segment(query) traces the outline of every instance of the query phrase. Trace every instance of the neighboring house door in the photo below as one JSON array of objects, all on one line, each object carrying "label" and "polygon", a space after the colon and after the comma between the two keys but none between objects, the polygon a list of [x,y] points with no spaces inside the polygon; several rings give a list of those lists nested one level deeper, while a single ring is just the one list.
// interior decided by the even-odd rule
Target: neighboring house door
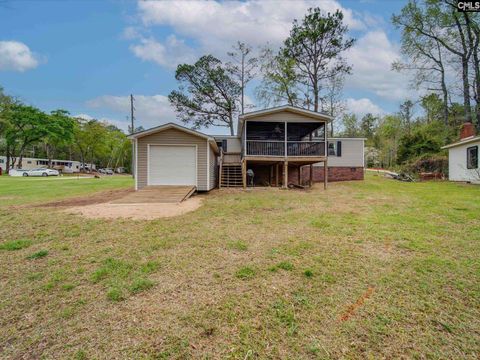
[{"label": "neighboring house door", "polygon": [[148,166],[148,185],[197,185],[197,181],[196,146],[192,145],[149,145]]}]

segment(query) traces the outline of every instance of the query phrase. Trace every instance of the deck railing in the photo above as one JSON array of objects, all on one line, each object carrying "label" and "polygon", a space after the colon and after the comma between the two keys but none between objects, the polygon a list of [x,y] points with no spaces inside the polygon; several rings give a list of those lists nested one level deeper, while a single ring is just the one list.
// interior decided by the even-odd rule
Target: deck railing
[{"label": "deck railing", "polygon": [[241,161],[241,153],[239,152],[235,152],[227,153],[229,152],[224,152],[223,155],[223,163],[240,163]]},{"label": "deck railing", "polygon": [[246,156],[284,156],[285,152],[285,145],[284,141],[255,140],[246,140]]},{"label": "deck railing", "polygon": [[287,141],[287,156],[300,156],[304,157],[313,156],[325,156],[325,142],[321,141],[322,142],[316,141]]},{"label": "deck railing", "polygon": [[304,157],[313,156],[325,156],[325,142],[321,141],[287,141],[286,146],[284,141],[256,140],[246,140],[246,156],[285,156],[285,148],[287,151],[287,156],[300,156]]}]

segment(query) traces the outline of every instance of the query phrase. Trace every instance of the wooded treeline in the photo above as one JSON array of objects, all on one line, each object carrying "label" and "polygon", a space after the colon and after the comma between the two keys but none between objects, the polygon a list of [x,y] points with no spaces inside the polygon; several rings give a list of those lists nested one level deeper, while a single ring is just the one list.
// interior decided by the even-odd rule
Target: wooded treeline
[{"label": "wooded treeline", "polygon": [[131,144],[122,131],[114,126],[94,119],[88,120],[73,117],[66,111],[61,109],[46,113],[32,106],[27,105],[8,95],[0,87],[0,154],[6,156],[5,169],[22,168],[23,157],[48,158],[50,168],[52,159],[75,160],[87,165],[94,164],[98,167],[108,167],[112,168],[121,167],[130,168],[131,158]]},{"label": "wooded treeline", "polygon": [[211,55],[205,55],[192,65],[184,64],[178,66],[176,72],[179,88],[171,93],[169,98],[181,120],[194,127],[225,126],[233,133],[236,118],[253,104],[246,103],[245,92],[253,78],[257,81],[253,91],[259,108],[286,104],[326,113],[334,118],[329,130],[330,136],[362,136],[367,138],[368,165],[391,168],[401,166],[416,171],[427,170],[444,171],[446,159],[440,147],[457,138],[461,125],[466,122],[473,122],[480,130],[480,66],[478,50],[480,39],[479,14],[474,12],[466,13],[457,11],[456,0],[410,0],[399,14],[392,15],[392,22],[401,32],[402,58],[392,64],[392,71],[402,72],[416,97],[404,99],[396,112],[386,115],[367,114],[361,118],[347,111],[342,92],[345,80],[355,69],[355,65],[348,62],[347,52],[356,42],[350,37],[341,12],[326,13],[318,8],[310,9],[302,20],[294,21],[289,35],[278,50],[267,47],[255,49],[239,41],[234,47],[234,51],[228,54],[229,61],[223,62]]}]

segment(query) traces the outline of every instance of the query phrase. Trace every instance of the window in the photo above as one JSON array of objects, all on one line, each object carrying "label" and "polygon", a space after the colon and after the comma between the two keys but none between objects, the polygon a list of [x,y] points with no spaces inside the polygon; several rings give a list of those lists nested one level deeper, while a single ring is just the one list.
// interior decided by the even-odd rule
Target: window
[{"label": "window", "polygon": [[222,141],[222,148],[224,152],[227,152],[227,140],[225,139],[223,140]]},{"label": "window", "polygon": [[327,150],[328,156],[335,156],[340,157],[342,154],[342,145],[341,141],[337,141],[335,142],[328,142],[328,152]]},{"label": "window", "polygon": [[0,164],[3,164],[4,163],[4,159],[0,159]]},{"label": "window", "polygon": [[332,142],[329,142],[328,145],[328,156],[335,156],[336,154],[336,146],[335,146],[336,144]]},{"label": "window", "polygon": [[474,169],[478,168],[478,146],[475,146],[467,148],[467,169]]},{"label": "window", "polygon": [[33,162],[29,160],[28,159],[27,164],[31,164]]}]

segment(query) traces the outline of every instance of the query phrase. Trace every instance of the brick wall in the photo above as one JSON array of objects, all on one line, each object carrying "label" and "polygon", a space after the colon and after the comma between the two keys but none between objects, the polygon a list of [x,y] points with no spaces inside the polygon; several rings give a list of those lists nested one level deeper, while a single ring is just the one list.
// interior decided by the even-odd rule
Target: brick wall
[{"label": "brick wall", "polygon": [[[364,169],[361,167],[328,167],[328,182],[340,181],[359,180],[364,180]],[[324,171],[323,166],[313,166],[313,182],[324,182]],[[301,184],[307,184],[309,180],[310,172],[310,166],[303,166],[301,170]],[[298,172],[297,167],[289,167],[289,183],[298,184]]]}]

